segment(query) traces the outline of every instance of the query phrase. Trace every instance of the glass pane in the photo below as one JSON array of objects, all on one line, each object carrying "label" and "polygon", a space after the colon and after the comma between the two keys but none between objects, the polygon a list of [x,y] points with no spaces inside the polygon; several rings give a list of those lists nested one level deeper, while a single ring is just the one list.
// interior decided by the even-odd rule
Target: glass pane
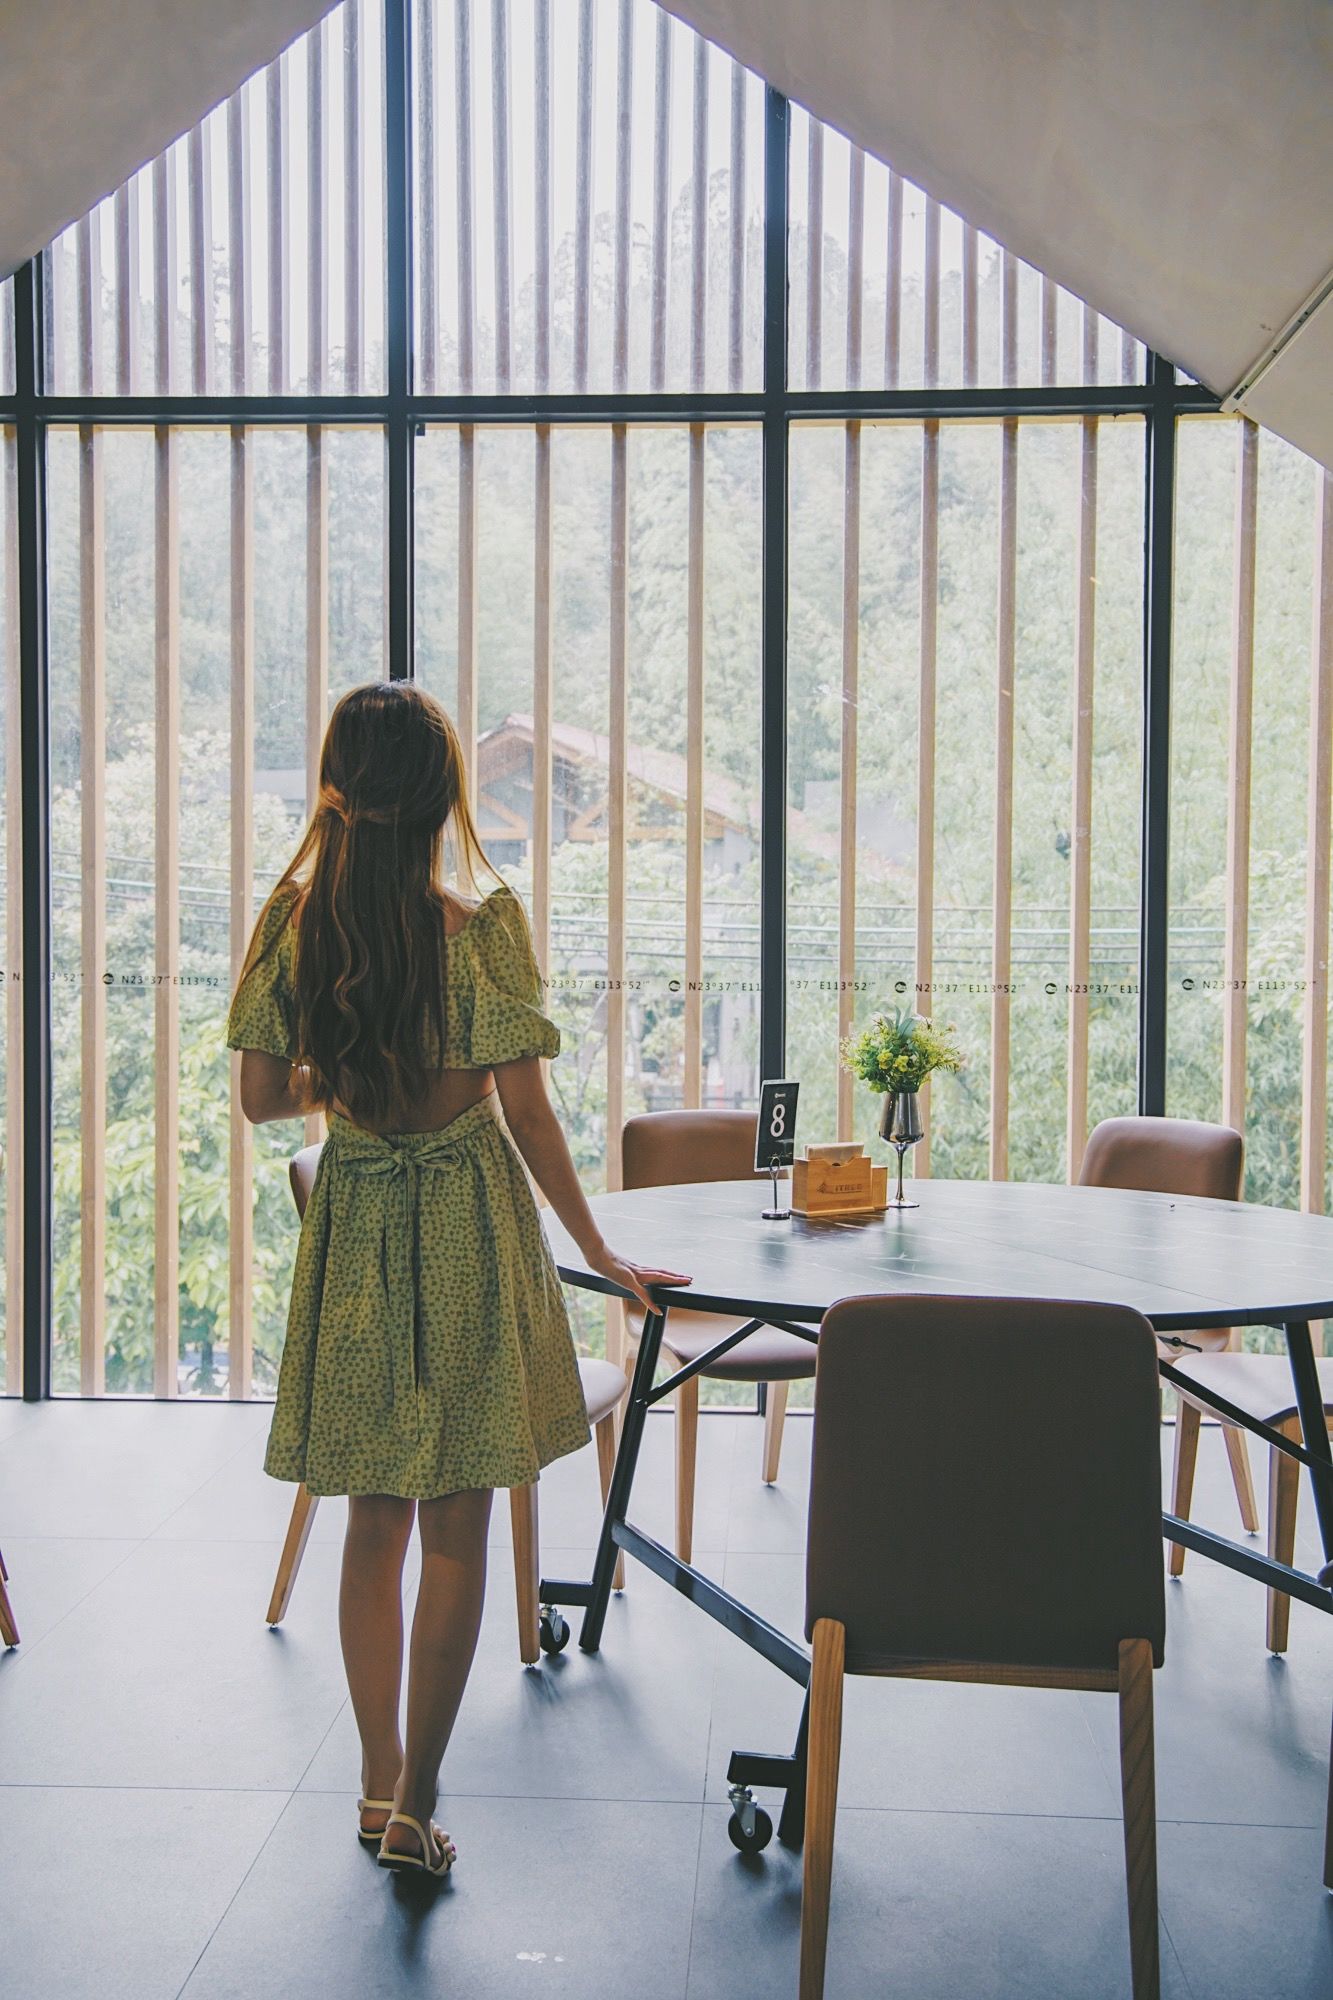
[{"label": "glass pane", "polygon": [[[1233,419],[1192,419],[1179,424],[1173,678],[1171,898],[1168,1110],[1177,1115],[1230,1120],[1245,1129],[1247,1198],[1287,1206],[1300,1202],[1303,1120],[1302,1036],[1306,988],[1307,821],[1319,467],[1270,433],[1251,433],[1255,463],[1246,486],[1246,426]],[[1249,836],[1228,859],[1237,805],[1249,791]],[[1223,1022],[1232,1010],[1238,1081],[1227,1085]],[[1246,653],[1253,654],[1248,699],[1254,722],[1248,749],[1243,717]],[[1252,612],[1240,587],[1248,570],[1254,579]]]},{"label": "glass pane", "polygon": [[[303,1133],[297,1124],[262,1126],[238,1154],[222,1030],[237,955],[253,915],[294,848],[305,817],[308,707],[382,667],[383,439],[379,433],[276,430],[93,431],[52,430],[50,441],[55,1147],[55,1386],[59,1392],[218,1395],[273,1391],[297,1233],[285,1168]],[[254,1255],[243,1272],[234,1269],[232,1193],[251,1204]],[[239,877],[232,836],[236,807],[249,808],[253,872]],[[249,753],[235,690],[248,673],[254,689]],[[248,1302],[251,1325],[231,1328],[233,1285]],[[309,585],[321,548],[330,582],[322,594]],[[324,482],[311,475],[315,452],[324,452]],[[328,695],[311,695],[326,660]]]},{"label": "glass pane", "polygon": [[83,219],[60,234],[49,252],[53,389],[58,393],[254,394],[379,389],[384,384],[384,145],[382,0],[343,0],[343,4]]},{"label": "glass pane", "polygon": [[[840,994],[843,1032],[907,1005],[952,1028],[968,1055],[962,1075],[938,1080],[929,1096],[930,1172],[949,1176],[1060,1179],[1068,1169],[1067,1132],[1133,1106],[1136,1062],[1142,579],[1142,428],[1132,420],[1097,425],[969,424],[926,426],[797,427],[793,442],[791,505],[789,917],[789,1063],[804,1085],[800,1120],[806,1141],[857,1136],[876,1154],[879,1101],[860,1084],[839,1086]],[[1074,894],[1075,686],[1080,656],[1093,688],[1087,744],[1091,777],[1086,897]],[[999,871],[1012,911],[996,940],[996,788],[1012,811],[1012,859]],[[1002,564],[1012,564],[1012,627],[1003,613],[1013,675],[1000,695]],[[1008,1075],[992,1073],[997,991],[1008,997]],[[860,574],[852,599],[856,645],[850,665],[843,609],[849,547]],[[854,854],[855,905],[839,929],[843,853]],[[921,829],[933,825],[933,868],[920,881]],[[1096,611],[1083,633],[1077,601],[1083,572]],[[933,674],[934,705],[921,703],[923,657]],[[859,538],[847,496],[859,496]]]},{"label": "glass pane", "polygon": [[[1020,260],[1013,260],[1008,307],[1003,249],[878,161],[794,105],[791,117],[790,188],[790,380],[795,389],[864,388],[1143,381],[1145,356],[1141,345],[1101,315],[1086,320],[1082,303]],[[860,291],[859,333],[850,307]],[[1010,357],[1005,354],[1006,315],[1011,316]]]},{"label": "glass pane", "polygon": [[[621,1119],[640,1111],[698,1103],[748,1105],[756,1101],[758,1037],[759,436],[751,427],[631,429],[431,429],[417,447],[417,673],[464,722],[474,717],[474,802],[487,851],[529,903],[564,1044],[550,1083],[585,1184],[593,1190],[614,1179]],[[624,689],[626,814],[623,852],[613,833],[610,804],[618,763],[613,717],[617,686]],[[600,1303],[572,1297],[582,1341],[600,1352],[604,1317]],[[617,496],[623,494],[626,559],[622,597],[616,586]],[[698,813],[700,870],[692,901],[686,827]],[[539,720],[544,673],[549,672],[550,767],[544,765]],[[618,605],[625,621],[623,653],[614,644]],[[540,827],[550,828],[544,855],[536,847]],[[702,723],[691,757],[691,715]],[[549,537],[549,573],[537,560]]]},{"label": "glass pane", "polygon": [[646,0],[550,7],[549,0],[511,0],[504,11],[470,0],[419,0],[414,55],[418,181],[415,204],[418,389],[428,393],[757,388],[761,377],[763,88],[760,82]]}]

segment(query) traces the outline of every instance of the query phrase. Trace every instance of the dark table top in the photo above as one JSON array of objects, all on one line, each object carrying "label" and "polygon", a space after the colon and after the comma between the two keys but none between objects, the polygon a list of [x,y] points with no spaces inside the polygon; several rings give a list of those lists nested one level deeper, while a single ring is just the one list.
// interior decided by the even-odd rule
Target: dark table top
[{"label": "dark table top", "polygon": [[[911,1184],[920,1208],[857,1219],[764,1221],[760,1213],[772,1200],[767,1179],[659,1187],[598,1196],[591,1202],[608,1242],[624,1258],[693,1274],[690,1288],[660,1295],[733,1316],[818,1321],[835,1300],[863,1293],[909,1292],[1081,1299],[1129,1304],[1144,1313],[1160,1331],[1333,1317],[1333,1219],[1254,1205],[1122,1190],[1013,1182],[922,1180]],[[616,1289],[587,1268],[571,1239],[548,1210],[543,1217],[562,1278],[608,1294]]]}]

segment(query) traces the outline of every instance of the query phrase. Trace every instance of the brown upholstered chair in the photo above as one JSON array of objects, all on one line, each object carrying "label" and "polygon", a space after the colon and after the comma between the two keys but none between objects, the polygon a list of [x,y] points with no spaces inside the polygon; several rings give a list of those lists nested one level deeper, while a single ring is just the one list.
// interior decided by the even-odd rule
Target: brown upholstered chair
[{"label": "brown upholstered chair", "polygon": [[[1242,1136],[1231,1127],[1199,1121],[1149,1116],[1106,1119],[1089,1135],[1079,1178],[1080,1184],[1232,1200],[1240,1200],[1244,1156]],[[1259,1532],[1259,1517],[1244,1432],[1228,1426],[1225,1443],[1242,1522],[1248,1534]],[[1189,1340],[1209,1353],[1228,1349],[1231,1336],[1227,1329],[1205,1329],[1190,1333]],[[1176,1433],[1177,1477],[1187,1433],[1178,1425]],[[1178,1362],[1181,1349],[1162,1347],[1163,1357]]]},{"label": "brown upholstered chair", "polygon": [[[1174,1367],[1183,1375],[1298,1443],[1302,1440],[1301,1422],[1295,1406],[1290,1368],[1284,1356],[1225,1352],[1173,1357]],[[1294,1560],[1296,1515],[1303,1474],[1300,1463],[1269,1447],[1268,1553],[1290,1567]],[[1177,1386],[1180,1397],[1171,1511],[1180,1519],[1189,1519],[1201,1416],[1210,1411]],[[1271,1652],[1281,1655],[1288,1647],[1290,1599],[1285,1593],[1270,1589],[1267,1594],[1267,1643]],[[1333,1359],[1320,1359],[1317,1364],[1327,1420],[1333,1430]],[[1186,1550],[1179,1544],[1170,1544],[1169,1569],[1172,1576],[1182,1575]],[[1223,1422],[1224,1435],[1245,1435]]]},{"label": "brown upholstered chair", "polygon": [[[1155,2000],[1159,1990],[1152,1672],[1163,1656],[1164,1620],[1156,1350],[1149,1322],[1127,1307],[1044,1301],[899,1296],[845,1300],[821,1323],[807,1556],[806,1635],[812,1638],[800,2000],[820,2000],[823,1990],[845,1673],[1117,1692],[1134,2000]],[[948,1411],[947,1450],[940,1450],[940,1410]]]},{"label": "brown upholstered chair", "polygon": [[[536,1482],[510,1491],[520,1657],[526,1665],[537,1662],[541,1650],[560,1651],[569,1633],[563,1620],[548,1627],[539,1605],[538,1487]],[[578,1364],[589,1422],[596,1439],[603,1509],[606,1504],[616,1452],[616,1414],[627,1388],[623,1372],[609,1361],[580,1357]],[[271,1627],[280,1623],[288,1607],[318,1502],[302,1482],[298,1487],[266,1618]],[[289,1176],[298,1214],[303,1217],[314,1183],[322,1146],[316,1144],[304,1148],[290,1160]],[[623,1566],[617,1565],[616,1588],[623,1588]]]},{"label": "brown upholstered chair", "polygon": [[[644,1114],[628,1120],[622,1132],[622,1178],[626,1189],[684,1183],[753,1179],[758,1114],[741,1110],[682,1110]],[[770,1484],[777,1480],[789,1382],[815,1376],[815,1344],[775,1328],[761,1328],[704,1371],[710,1379],[767,1384],[762,1479]],[[691,1560],[700,1377],[695,1376],[675,1391],[676,1453],[676,1552],[683,1562]],[[667,1319],[662,1348],[684,1366],[746,1321],[702,1312],[672,1302]],[[626,1324],[632,1346],[637,1346],[643,1320],[642,1311],[626,1306]]]},{"label": "brown upholstered chair", "polygon": [[8,1574],[2,1556],[0,1554],[0,1642],[7,1648],[18,1646],[20,1637],[7,1588]]}]

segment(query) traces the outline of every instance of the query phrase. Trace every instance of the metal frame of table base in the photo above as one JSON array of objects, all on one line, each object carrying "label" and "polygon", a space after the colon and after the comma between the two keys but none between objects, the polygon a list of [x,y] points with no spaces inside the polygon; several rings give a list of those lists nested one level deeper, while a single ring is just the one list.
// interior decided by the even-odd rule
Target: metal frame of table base
[{"label": "metal frame of table base", "polygon": [[[743,1813],[754,1810],[749,1788],[760,1785],[784,1793],[777,1838],[794,1849],[803,1842],[810,1655],[805,1648],[626,1518],[648,1411],[683,1383],[703,1371],[762,1323],[752,1319],[657,1386],[653,1385],[667,1319],[667,1309],[645,1316],[591,1579],[586,1582],[541,1579],[542,1606],[584,1609],[579,1648],[592,1654],[599,1650],[619,1550],[634,1558],[807,1691],[792,1753],[733,1750],[727,1772],[734,1806]],[[1326,1564],[1313,1576],[1164,1512],[1163,1536],[1326,1613],[1333,1613],[1333,1458],[1308,1321],[1283,1322],[1304,1443],[1297,1444],[1181,1374],[1168,1362],[1159,1362],[1162,1378],[1186,1388],[1196,1401],[1304,1465],[1309,1473]],[[1333,1749],[1324,1863],[1324,1885],[1333,1891]],[[764,1320],[815,1344],[818,1326]]]}]

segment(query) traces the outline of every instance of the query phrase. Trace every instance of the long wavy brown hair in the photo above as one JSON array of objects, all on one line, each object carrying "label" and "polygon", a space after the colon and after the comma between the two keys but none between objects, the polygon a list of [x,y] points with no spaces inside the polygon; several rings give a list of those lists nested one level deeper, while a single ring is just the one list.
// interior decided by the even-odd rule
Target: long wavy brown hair
[{"label": "long wavy brown hair", "polygon": [[268,916],[278,901],[290,898],[295,937],[296,1060],[309,1068],[312,1100],[326,1110],[336,1103],[359,1122],[382,1125],[423,1090],[441,1065],[445,1041],[447,959],[444,882],[446,859],[463,887],[475,891],[479,871],[499,880],[483,853],[469,806],[460,741],[448,714],[433,697],[409,682],[362,684],[342,696],[331,713],[321,752],[318,797],[304,837],[257,920],[244,971],[261,955]]}]

